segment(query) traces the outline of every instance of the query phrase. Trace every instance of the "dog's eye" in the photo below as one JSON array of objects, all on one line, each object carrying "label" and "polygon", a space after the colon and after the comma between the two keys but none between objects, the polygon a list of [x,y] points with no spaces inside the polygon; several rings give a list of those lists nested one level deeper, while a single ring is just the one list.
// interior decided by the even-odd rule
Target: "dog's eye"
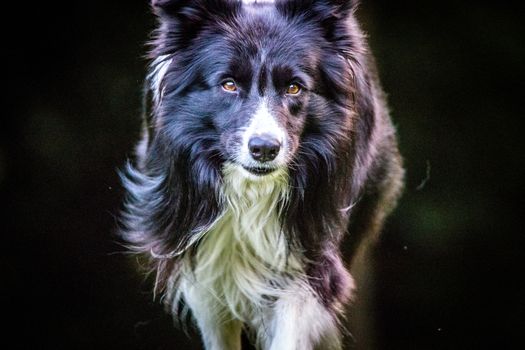
[{"label": "dog's eye", "polygon": [[230,92],[235,92],[237,91],[237,87],[235,82],[234,81],[230,79],[231,80],[227,80],[222,83],[222,87],[225,91]]},{"label": "dog's eye", "polygon": [[300,85],[293,83],[294,84],[290,84],[287,88],[286,93],[290,95],[296,95],[300,93],[301,89]]}]

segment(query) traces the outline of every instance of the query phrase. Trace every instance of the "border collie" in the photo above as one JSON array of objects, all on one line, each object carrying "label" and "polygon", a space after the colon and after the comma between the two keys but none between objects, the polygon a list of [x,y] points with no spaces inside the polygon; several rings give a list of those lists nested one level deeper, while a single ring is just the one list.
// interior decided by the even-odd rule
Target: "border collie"
[{"label": "border collie", "polygon": [[151,50],[146,92],[147,105],[142,138],[137,147],[137,160],[128,165],[122,176],[127,195],[122,216],[122,236],[133,250],[148,256],[157,277],[155,286],[174,315],[190,312],[202,336],[206,349],[240,349],[243,329],[258,348],[275,350],[342,349],[342,318],[353,291],[354,283],[349,271],[359,246],[377,235],[387,214],[392,210],[401,191],[404,173],[392,124],[369,50],[355,17],[356,1],[334,0],[286,0],[264,1],[214,0],[152,0],[152,9],[158,19]]}]

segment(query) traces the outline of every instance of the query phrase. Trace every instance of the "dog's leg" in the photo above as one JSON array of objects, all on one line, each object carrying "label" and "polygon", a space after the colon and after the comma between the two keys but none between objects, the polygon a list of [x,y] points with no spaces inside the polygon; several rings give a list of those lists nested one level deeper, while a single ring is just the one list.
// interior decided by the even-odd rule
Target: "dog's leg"
[{"label": "dog's leg", "polygon": [[314,293],[310,288],[303,286],[298,286],[289,291],[276,302],[272,315],[270,339],[266,342],[268,350],[312,350],[316,349],[329,350],[341,350],[341,339],[340,334],[335,316],[319,302]]},{"label": "dog's leg", "polygon": [[184,300],[189,307],[200,331],[206,350],[241,350],[241,336],[242,324],[240,321],[233,319],[231,315],[220,305],[220,301],[216,300],[205,288],[200,288],[193,286],[188,286],[187,284],[183,286]]},{"label": "dog's leg", "polygon": [[219,323],[206,315],[199,314],[197,317],[194,312],[201,334],[206,350],[241,350],[241,331],[242,327],[240,322],[234,320],[230,321],[223,321]]}]

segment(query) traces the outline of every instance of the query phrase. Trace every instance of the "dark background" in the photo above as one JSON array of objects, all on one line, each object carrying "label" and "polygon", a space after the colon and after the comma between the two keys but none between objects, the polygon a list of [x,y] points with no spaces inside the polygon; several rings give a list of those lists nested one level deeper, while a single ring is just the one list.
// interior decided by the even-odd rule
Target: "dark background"
[{"label": "dark background", "polygon": [[[448,349],[511,348],[511,342],[520,335],[519,322],[525,317],[523,278],[523,221],[519,212],[523,201],[524,160],[521,121],[524,116],[525,47],[523,17],[519,8],[495,3],[438,1],[410,4],[386,1],[364,1],[359,14],[370,40],[389,99],[407,169],[406,191],[374,252],[377,259],[374,317],[377,329],[375,339],[379,349]],[[122,254],[114,233],[122,191],[115,172],[130,154],[139,134],[142,80],[145,73],[144,46],[154,22],[146,0],[118,2],[95,0],[65,3],[49,2],[19,2],[3,10],[3,80],[5,99],[0,138],[0,187],[3,212],[0,290],[7,333],[14,336],[18,348],[125,349],[192,349],[198,346],[172,327],[172,322],[150,292],[151,283],[135,271],[134,259]]]}]

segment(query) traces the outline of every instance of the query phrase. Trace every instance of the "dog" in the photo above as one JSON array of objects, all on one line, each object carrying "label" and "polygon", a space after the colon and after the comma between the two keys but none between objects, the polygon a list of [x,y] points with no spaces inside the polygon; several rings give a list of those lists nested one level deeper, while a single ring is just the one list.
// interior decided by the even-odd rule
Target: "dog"
[{"label": "dog", "polygon": [[151,5],[158,22],[151,44],[149,73],[146,80],[146,110],[142,137],[136,148],[136,157],[121,173],[126,199],[121,217],[123,238],[132,250],[147,256],[156,274],[155,289],[175,316],[190,312],[201,335],[206,349],[241,349],[241,333],[245,332],[256,347],[273,350],[300,349],[342,349],[343,316],[353,294],[354,282],[349,272],[360,248],[376,238],[386,217],[395,206],[403,186],[403,169],[395,132],[367,43],[355,17],[356,1],[334,0],[286,0],[264,1],[214,0],[153,0]]}]

